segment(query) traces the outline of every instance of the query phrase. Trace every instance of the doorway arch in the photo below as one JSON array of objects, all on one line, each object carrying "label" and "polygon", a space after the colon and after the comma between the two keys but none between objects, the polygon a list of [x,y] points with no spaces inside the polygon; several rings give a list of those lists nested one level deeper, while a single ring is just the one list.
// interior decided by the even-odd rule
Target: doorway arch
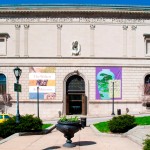
[{"label": "doorway arch", "polygon": [[64,80],[64,97],[63,110],[63,114],[68,115],[74,115],[79,114],[86,115],[87,113],[87,98],[86,94],[87,90],[87,85],[86,81],[84,77],[81,73],[75,71],[69,74],[68,74]]}]

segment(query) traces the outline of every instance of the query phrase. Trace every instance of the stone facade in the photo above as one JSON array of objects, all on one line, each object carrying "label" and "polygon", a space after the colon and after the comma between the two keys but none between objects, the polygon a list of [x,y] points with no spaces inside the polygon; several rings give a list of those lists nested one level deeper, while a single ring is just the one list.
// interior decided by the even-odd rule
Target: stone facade
[{"label": "stone facade", "polygon": [[[60,116],[58,112],[61,111],[61,113],[65,113],[65,111],[64,111],[66,107],[64,106],[66,102],[65,79],[66,81],[67,76],[71,76],[75,72],[73,71],[78,70],[81,76],[84,78],[87,98],[87,114],[92,116],[109,115],[111,114],[112,108],[112,101],[108,100],[96,100],[95,96],[96,90],[95,85],[96,87],[95,67],[83,67],[79,66],[81,67],[56,67],[56,99],[54,100],[44,100],[46,101],[41,100],[40,105],[40,115],[43,119],[47,119]],[[115,112],[117,115],[117,109],[121,109],[122,113],[126,113],[126,108],[129,108],[129,112],[132,114],[147,112],[146,107],[142,107],[142,99],[143,91],[142,87],[145,75],[148,73],[150,68],[138,67],[123,67],[122,70],[123,70],[122,85],[122,99],[120,100],[115,100]],[[36,115],[37,111],[37,101],[35,100],[29,100],[29,67],[20,67],[22,70],[22,74],[20,79],[20,83],[22,86],[22,91],[19,95],[20,99],[20,113],[23,114],[29,113],[34,114]],[[15,114],[16,110],[16,104],[15,106],[16,96],[16,92],[14,92],[14,86],[15,78],[13,72],[14,67],[1,67],[0,72],[6,75],[7,79],[7,93],[9,93],[12,97],[12,107],[9,107],[8,110],[9,113]]]},{"label": "stone facade", "polygon": [[[7,88],[6,92],[10,94],[12,98],[12,107],[8,108],[8,113],[15,114],[16,108],[16,92],[14,92],[14,87],[15,77],[13,73],[14,67],[19,66],[22,70],[22,74],[20,79],[20,83],[22,86],[22,91],[19,95],[20,103],[20,113],[23,114],[31,113],[36,115],[37,108],[36,100],[29,99],[29,67],[56,67],[56,100],[46,100],[40,101],[40,117],[43,119],[47,119],[59,116],[59,110],[63,114],[67,113],[66,107],[67,102],[66,93],[66,83],[69,77],[76,75],[80,76],[84,79],[85,85],[86,107],[86,115],[96,116],[105,115],[110,115],[112,110],[112,100],[96,100],[96,67],[121,66],[122,68],[122,98],[119,100],[115,100],[115,113],[117,113],[117,109],[121,109],[122,113],[126,113],[126,108],[129,108],[129,113],[133,114],[149,112],[148,108],[147,108],[142,105],[144,92],[143,86],[145,77],[149,72],[150,68],[149,57],[146,53],[146,42],[143,34],[149,34],[149,20],[150,16],[148,12],[143,15],[143,11],[121,10],[117,11],[113,10],[106,10],[93,8],[93,10],[86,9],[80,10],[65,10],[61,8],[57,10],[49,9],[44,10],[36,9],[35,11],[23,9],[21,10],[11,10],[11,7],[7,10],[1,8],[0,13],[0,23],[1,33],[5,33],[9,34],[9,38],[7,38],[5,50],[5,55],[0,53],[0,73],[5,75],[7,80]],[[72,55],[72,45],[76,40],[80,46],[80,52],[76,55]],[[10,12],[14,12],[11,15]]]}]

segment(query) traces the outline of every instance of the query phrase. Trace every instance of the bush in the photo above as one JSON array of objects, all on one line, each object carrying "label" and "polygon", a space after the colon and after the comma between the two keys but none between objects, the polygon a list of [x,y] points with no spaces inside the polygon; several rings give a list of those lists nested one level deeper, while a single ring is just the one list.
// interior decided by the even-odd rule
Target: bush
[{"label": "bush", "polygon": [[22,116],[20,117],[20,121],[19,125],[17,122],[16,124],[16,116],[15,116],[0,124],[0,137],[3,137],[4,138],[9,136],[15,133],[20,132],[28,132],[33,131],[31,132],[37,131],[41,131],[42,129],[42,120],[38,118],[33,116],[34,115],[24,115],[26,116]]},{"label": "bush", "polygon": [[114,117],[108,122],[108,125],[111,132],[116,133],[122,133],[126,132],[131,129],[137,125],[135,122],[135,118],[134,116],[126,115],[120,115],[122,116]]},{"label": "bush", "polygon": [[[150,150],[150,139],[148,138],[146,139],[145,140],[143,144],[144,144],[143,150]],[[149,135],[148,137],[150,137]]]}]

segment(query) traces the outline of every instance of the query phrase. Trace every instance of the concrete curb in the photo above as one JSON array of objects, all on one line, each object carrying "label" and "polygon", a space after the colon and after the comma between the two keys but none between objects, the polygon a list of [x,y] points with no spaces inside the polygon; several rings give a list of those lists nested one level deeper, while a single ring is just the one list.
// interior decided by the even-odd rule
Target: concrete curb
[{"label": "concrete curb", "polygon": [[107,133],[103,133],[98,130],[97,129],[94,125],[90,125],[90,126],[92,129],[97,135],[104,136],[118,137],[125,137],[124,134],[113,134]]},{"label": "concrete curb", "polygon": [[16,133],[0,141],[0,144],[2,144],[10,140],[19,136],[33,135],[41,135],[50,133],[52,130],[56,128],[56,127],[57,126],[53,125],[48,128],[39,132],[24,132]]},{"label": "concrete curb", "polygon": [[[120,134],[116,134],[104,133],[100,132],[94,125],[90,125],[90,126],[92,129],[96,134],[96,135],[103,136],[119,137],[125,137],[141,146],[143,146],[143,143],[144,139],[138,139],[133,135],[132,137],[132,133],[137,131],[139,129],[145,129],[150,128],[150,125],[141,126],[137,126],[125,133]],[[131,133],[131,137],[130,135]]]},{"label": "concrete curb", "polygon": [[[150,134],[146,132],[147,133],[141,132],[141,134],[145,134],[145,136],[138,136],[137,134],[138,130],[145,129],[149,129],[150,127],[150,125],[144,125],[142,126],[137,126],[134,128],[123,134],[127,137],[127,138],[136,143],[142,146],[143,146],[143,143],[146,138],[146,135]],[[136,132],[136,136],[135,134]]]},{"label": "concrete curb", "polygon": [[[145,129],[150,128],[150,125],[143,125],[141,126],[139,125],[135,127],[128,131],[129,132],[124,133],[125,136],[129,136],[128,135],[133,133],[134,132],[139,129]],[[147,132],[147,134],[148,134],[148,133]]]},{"label": "concrete curb", "polygon": [[19,136],[34,135],[38,135],[47,134],[51,132],[52,130],[56,128],[56,126],[54,125],[50,127],[41,131],[37,132],[21,132],[20,131]]},{"label": "concrete curb", "polygon": [[0,144],[4,143],[14,138],[19,136],[19,133],[16,133],[0,141]]}]

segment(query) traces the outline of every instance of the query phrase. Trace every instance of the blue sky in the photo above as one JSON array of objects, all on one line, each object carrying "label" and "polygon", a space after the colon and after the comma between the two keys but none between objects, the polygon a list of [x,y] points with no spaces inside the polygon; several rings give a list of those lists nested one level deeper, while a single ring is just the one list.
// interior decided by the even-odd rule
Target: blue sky
[{"label": "blue sky", "polygon": [[86,5],[84,4],[89,5],[121,5],[138,6],[150,6],[150,0],[0,0],[0,5],[11,5],[9,4],[13,5],[26,4],[45,4],[43,5],[47,4],[66,5],[66,4],[69,5],[74,4],[72,5],[78,4],[83,5],[81,4]]}]

